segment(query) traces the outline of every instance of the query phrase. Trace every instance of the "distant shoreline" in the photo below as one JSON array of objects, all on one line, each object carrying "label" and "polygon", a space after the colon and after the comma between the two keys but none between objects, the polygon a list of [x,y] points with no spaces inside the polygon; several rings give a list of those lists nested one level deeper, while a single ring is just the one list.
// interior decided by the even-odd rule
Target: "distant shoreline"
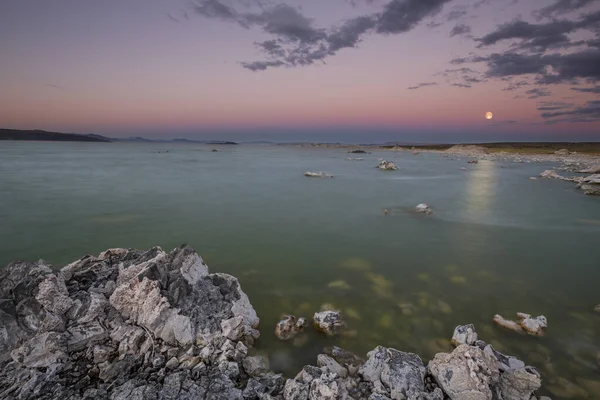
[{"label": "distant shoreline", "polygon": [[238,142],[222,140],[193,140],[181,138],[166,140],[155,140],[142,137],[112,138],[94,134],[82,134],[53,132],[37,130],[0,129],[0,140],[25,141],[91,142],[102,143],[120,142],[129,143],[168,144],[179,143],[215,145],[267,145],[304,148],[320,148],[362,150],[402,150],[425,151],[445,151],[456,145],[469,145],[486,147],[491,153],[504,152],[522,154],[551,154],[564,148],[570,152],[593,154],[600,154],[600,141],[596,142],[506,142],[476,143],[472,142],[462,143],[446,143],[420,144],[395,142],[366,144],[327,143],[309,142],[280,142],[262,141]]}]

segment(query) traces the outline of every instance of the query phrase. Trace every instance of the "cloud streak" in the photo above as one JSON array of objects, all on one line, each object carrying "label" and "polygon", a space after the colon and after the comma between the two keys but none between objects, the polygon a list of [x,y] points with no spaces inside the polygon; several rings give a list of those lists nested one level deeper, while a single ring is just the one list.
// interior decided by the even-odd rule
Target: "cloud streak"
[{"label": "cloud streak", "polygon": [[264,6],[260,12],[241,12],[219,0],[200,0],[193,5],[193,9],[199,16],[237,24],[246,29],[257,27],[274,38],[256,44],[257,48],[266,56],[265,60],[240,63],[243,67],[253,71],[261,71],[274,67],[292,67],[312,65],[316,62],[323,62],[344,48],[356,48],[366,34],[397,35],[410,31],[426,18],[438,14],[450,0],[388,0],[380,12],[361,16],[347,20],[338,25],[326,29],[316,27],[312,19],[305,16],[297,9],[285,3],[281,3],[270,6]]},{"label": "cloud streak", "polygon": [[438,85],[438,83],[434,82],[422,82],[424,83],[420,83],[414,86],[409,87],[406,89],[413,90],[423,88],[423,87],[434,86]]}]

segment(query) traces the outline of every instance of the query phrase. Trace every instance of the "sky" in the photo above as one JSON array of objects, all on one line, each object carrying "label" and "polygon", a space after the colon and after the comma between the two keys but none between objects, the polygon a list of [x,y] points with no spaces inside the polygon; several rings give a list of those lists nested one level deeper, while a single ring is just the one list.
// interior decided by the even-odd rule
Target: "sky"
[{"label": "sky", "polygon": [[[563,141],[600,140],[600,0],[127,0],[84,1],[80,0],[2,0],[0,4],[0,128],[29,129],[98,134],[114,137],[184,138],[196,139],[350,142],[354,143],[399,142]],[[495,116],[489,121],[484,117],[489,110]]]}]

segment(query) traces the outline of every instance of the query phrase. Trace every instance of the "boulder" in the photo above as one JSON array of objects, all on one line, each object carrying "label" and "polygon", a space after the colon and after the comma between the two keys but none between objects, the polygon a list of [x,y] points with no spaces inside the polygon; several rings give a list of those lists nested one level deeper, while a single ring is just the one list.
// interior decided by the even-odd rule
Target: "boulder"
[{"label": "boulder", "polygon": [[451,341],[454,346],[457,347],[462,344],[473,345],[477,342],[478,336],[476,332],[473,324],[466,325],[460,325],[455,328]]},{"label": "boulder", "polygon": [[315,313],[313,319],[315,328],[319,331],[324,333],[329,336],[333,336],[339,334],[345,326],[340,313],[336,311],[327,310]]},{"label": "boulder", "polygon": [[385,160],[382,160],[377,166],[378,169],[391,171],[394,170],[398,170],[398,168],[393,162]]},{"label": "boulder", "polygon": [[483,352],[480,348],[462,344],[455,349],[452,353],[438,353],[428,365],[428,369],[441,389],[453,400],[493,400],[493,394],[491,386],[497,384],[499,380],[499,373],[497,361]]},{"label": "boulder", "polygon": [[289,340],[293,338],[298,334],[304,331],[304,329],[307,324],[306,318],[297,318],[292,315],[285,315],[277,324],[275,328],[275,335],[281,340]]},{"label": "boulder", "polygon": [[251,376],[259,376],[264,374],[269,371],[269,361],[267,357],[263,355],[259,355],[257,356],[250,356],[245,358],[243,362],[243,367],[247,374]]},{"label": "boulder", "polygon": [[583,191],[587,195],[600,195],[600,174],[595,174],[582,178],[580,183],[578,184],[578,188]]}]

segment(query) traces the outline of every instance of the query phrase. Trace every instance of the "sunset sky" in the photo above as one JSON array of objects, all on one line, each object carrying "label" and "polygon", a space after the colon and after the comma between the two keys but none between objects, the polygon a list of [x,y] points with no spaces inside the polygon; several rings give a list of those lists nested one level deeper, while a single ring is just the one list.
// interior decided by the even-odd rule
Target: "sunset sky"
[{"label": "sunset sky", "polygon": [[[0,6],[0,128],[33,129],[99,134],[116,137],[141,136],[152,138],[180,137],[243,140],[380,142],[406,141],[600,140],[600,0],[201,0],[195,1],[123,0],[3,0]],[[485,120],[486,111],[494,112],[493,120]]]}]

